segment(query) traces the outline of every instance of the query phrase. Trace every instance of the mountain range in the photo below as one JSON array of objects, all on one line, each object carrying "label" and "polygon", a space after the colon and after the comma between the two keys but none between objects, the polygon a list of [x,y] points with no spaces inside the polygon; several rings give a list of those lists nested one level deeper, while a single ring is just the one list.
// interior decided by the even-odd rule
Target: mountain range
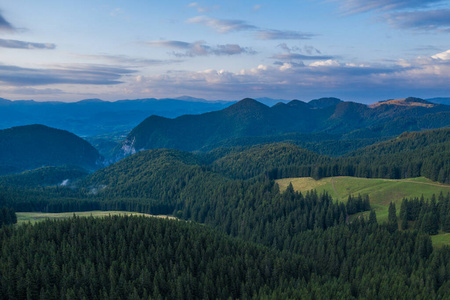
[{"label": "mountain range", "polygon": [[393,101],[385,101],[372,105],[368,105],[352,102],[344,102],[335,98],[325,98],[314,100],[308,103],[297,100],[293,100],[287,103],[279,103],[271,107],[249,98],[244,99],[222,110],[196,115],[186,115],[171,119],[154,115],[149,117],[133,129],[124,141],[115,151],[118,158],[146,149],[169,148],[190,151],[201,150],[228,141],[228,146],[235,146],[232,141],[247,138],[257,140],[262,137],[277,137],[279,141],[283,141],[279,137],[285,135],[286,140],[300,138],[305,134],[329,134],[335,136],[331,139],[338,140],[373,139],[394,136],[406,131],[418,131],[426,129],[440,128],[450,125],[450,106],[431,103],[422,99],[412,97]]},{"label": "mountain range", "polygon": [[98,99],[88,99],[72,103],[58,102],[38,102],[31,100],[25,100],[13,101],[0,98],[0,129],[33,124],[42,124],[51,127],[67,130],[81,136],[111,135],[115,132],[128,132],[148,116],[155,114],[171,118],[186,114],[197,114],[225,108],[234,102],[220,101],[207,101],[203,99],[188,97],[181,97],[174,99],[157,99],[153,98],[130,100],[122,100],[111,102]]}]

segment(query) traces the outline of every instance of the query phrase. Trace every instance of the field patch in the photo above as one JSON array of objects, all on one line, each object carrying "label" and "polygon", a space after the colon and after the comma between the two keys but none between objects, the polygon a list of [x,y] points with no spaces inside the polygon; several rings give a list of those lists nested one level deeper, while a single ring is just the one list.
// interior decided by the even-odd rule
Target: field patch
[{"label": "field patch", "polygon": [[285,190],[288,185],[292,183],[294,190],[304,192],[315,188],[319,192],[326,191],[336,200],[345,202],[349,195],[368,194],[370,198],[370,202],[375,208],[379,206],[388,206],[391,201],[400,207],[401,202],[403,198],[420,197],[423,195],[425,199],[429,198],[434,194],[438,195],[441,191],[445,194],[450,193],[450,186],[434,182],[428,179],[421,177],[419,178],[395,180],[391,179],[374,179],[351,177],[346,177],[336,177],[324,178],[319,180],[315,180],[309,177],[305,178],[288,178],[277,180],[279,186],[281,191]]},{"label": "field patch", "polygon": [[[439,195],[441,191],[445,195],[450,192],[450,186],[432,181],[423,177],[416,178],[395,180],[391,179],[374,179],[351,177],[346,177],[337,177],[323,178],[319,180],[315,180],[309,177],[305,178],[288,178],[277,180],[280,190],[284,191],[291,182],[295,191],[305,192],[315,188],[319,192],[327,191],[335,200],[346,202],[349,195],[368,194],[370,199],[370,204],[375,211],[379,222],[386,222],[388,217],[388,211],[389,203],[393,201],[396,205],[397,213],[399,215],[402,198],[420,197],[423,195],[425,199],[430,199],[433,194]],[[450,245],[450,235],[448,232],[432,236],[433,245],[437,246]]]},{"label": "field patch", "polygon": [[51,220],[60,219],[65,219],[73,217],[75,215],[79,217],[105,217],[118,215],[125,216],[123,215],[132,216],[139,216],[154,217],[163,218],[176,219],[174,217],[165,215],[153,215],[141,213],[134,212],[120,211],[88,211],[84,212],[78,212],[56,213],[52,213],[30,212],[16,212],[18,223],[17,224],[25,223],[29,222],[34,223],[48,219],[53,219]]}]

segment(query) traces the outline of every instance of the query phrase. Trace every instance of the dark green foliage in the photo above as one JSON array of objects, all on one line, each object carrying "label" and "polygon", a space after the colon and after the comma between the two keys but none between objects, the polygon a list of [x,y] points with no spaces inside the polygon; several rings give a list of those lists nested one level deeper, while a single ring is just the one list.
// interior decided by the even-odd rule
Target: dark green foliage
[{"label": "dark green foliage", "polygon": [[450,216],[450,193],[445,196],[441,193],[437,198],[434,194],[431,199],[426,201],[423,198],[403,199],[401,214],[402,222],[413,221],[415,222],[415,228],[425,233],[432,235],[437,234],[439,230],[443,230],[445,232],[450,232],[449,224]]},{"label": "dark green foliage", "polygon": [[368,211],[371,210],[370,203],[368,195],[364,195],[364,197],[363,198],[360,194],[356,197],[351,197],[353,196],[349,195],[346,205],[347,214],[353,214],[364,211]]},{"label": "dark green foliage", "polygon": [[374,209],[370,210],[370,213],[368,221],[369,224],[377,224],[377,220],[375,211],[373,210]]},{"label": "dark green foliage", "polygon": [[3,206],[0,210],[0,228],[3,226],[17,223],[17,218],[16,214],[14,210],[5,206]]},{"label": "dark green foliage", "polygon": [[392,232],[396,232],[394,231],[398,230],[398,222],[397,218],[396,211],[395,203],[393,203],[391,202],[389,206],[388,213],[388,225],[387,223],[388,229]]},{"label": "dark green foliage", "polygon": [[[278,289],[291,289],[304,288],[304,280],[309,278],[311,266],[304,258],[296,255],[279,253],[266,248],[229,238],[197,225],[190,223],[131,217],[112,217],[104,219],[76,218],[65,221],[40,223],[35,226],[22,226],[14,231],[0,231],[1,243],[0,266],[2,299],[36,297],[43,294],[55,299],[65,299],[69,294],[78,298],[97,299],[131,299],[135,297],[142,298],[146,295],[171,299],[192,298],[226,299],[255,297]],[[19,282],[14,278],[23,278]]]},{"label": "dark green foliage", "polygon": [[101,165],[101,157],[96,149],[91,146],[88,142],[69,132],[48,127],[41,125],[29,125],[0,130],[0,174],[15,173],[38,168],[44,166],[54,166],[71,165],[91,170],[98,169]]},{"label": "dark green foliage", "polygon": [[344,299],[363,298],[413,298],[417,296],[429,298],[449,297],[450,248],[432,250],[430,237],[411,232],[400,232],[390,233],[382,226],[369,226],[363,223],[335,226],[327,230],[316,229],[298,234],[294,237],[292,250],[281,252],[220,234],[206,227],[187,222],[162,220],[140,217],[110,217],[105,219],[77,218],[61,221],[51,221],[0,230],[0,295],[2,299],[35,298],[65,299],[70,297],[96,299],[196,298],[222,299],[233,298],[299,298],[303,299],[320,298]]}]

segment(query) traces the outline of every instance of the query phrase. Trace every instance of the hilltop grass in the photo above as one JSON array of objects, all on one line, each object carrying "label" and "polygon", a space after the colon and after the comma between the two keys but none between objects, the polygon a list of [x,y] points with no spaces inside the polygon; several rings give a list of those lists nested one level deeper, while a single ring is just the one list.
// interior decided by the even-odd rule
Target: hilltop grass
[{"label": "hilltop grass", "polygon": [[346,202],[349,195],[368,194],[370,198],[370,202],[377,214],[378,221],[386,221],[389,203],[394,202],[397,207],[398,212],[403,198],[420,197],[423,195],[425,199],[429,198],[434,194],[438,195],[441,191],[446,195],[450,190],[450,186],[434,182],[428,179],[422,177],[410,179],[393,180],[391,179],[372,179],[352,177],[333,177],[317,180],[310,178],[289,178],[277,180],[282,192],[291,182],[295,190],[303,192],[314,189],[320,192],[325,191],[329,193],[333,198],[339,201]]},{"label": "hilltop grass", "polygon": [[[388,209],[390,202],[395,202],[398,215],[401,203],[403,198],[421,197],[423,195],[425,199],[429,199],[434,194],[438,195],[441,191],[445,194],[450,193],[450,186],[435,182],[423,177],[397,180],[387,179],[372,179],[352,177],[334,177],[317,180],[308,177],[306,178],[288,178],[277,180],[280,190],[284,191],[291,182],[294,190],[304,192],[315,188],[318,192],[326,191],[335,199],[339,201],[346,202],[349,195],[368,194],[370,199],[370,204],[375,211],[379,222],[386,222],[388,217]],[[442,233],[431,237],[434,245],[438,247],[445,245],[450,245],[450,233]]]},{"label": "hilltop grass", "polygon": [[34,223],[48,219],[65,219],[73,217],[75,215],[79,217],[103,217],[119,215],[123,215],[132,216],[130,215],[140,216],[166,218],[175,219],[171,216],[161,215],[153,215],[141,213],[124,211],[87,211],[85,212],[78,212],[56,213],[52,213],[30,212],[16,212],[18,223],[16,224],[20,224],[29,222]]}]

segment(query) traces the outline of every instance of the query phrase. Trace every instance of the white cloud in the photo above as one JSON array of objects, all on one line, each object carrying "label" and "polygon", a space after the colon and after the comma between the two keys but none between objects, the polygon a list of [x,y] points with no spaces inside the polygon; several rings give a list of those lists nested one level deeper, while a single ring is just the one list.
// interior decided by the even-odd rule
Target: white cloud
[{"label": "white cloud", "polygon": [[309,66],[314,67],[320,67],[324,66],[329,67],[339,67],[340,65],[338,61],[329,59],[327,60],[321,61],[317,61],[310,64],[309,65]]},{"label": "white cloud", "polygon": [[450,60],[450,50],[447,50],[447,51],[440,53],[437,54],[432,56],[433,59],[446,60]]}]

